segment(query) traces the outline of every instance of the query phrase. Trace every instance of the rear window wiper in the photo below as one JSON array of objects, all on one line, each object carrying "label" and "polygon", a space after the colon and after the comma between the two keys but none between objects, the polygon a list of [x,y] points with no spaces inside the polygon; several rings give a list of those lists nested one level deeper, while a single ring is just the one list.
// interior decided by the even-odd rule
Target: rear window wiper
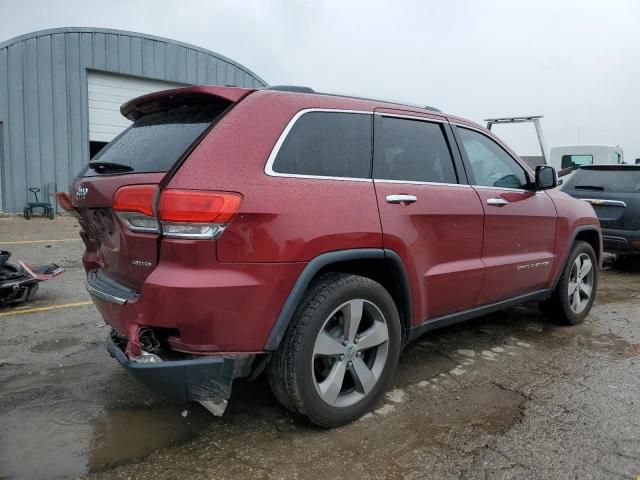
[{"label": "rear window wiper", "polygon": [[124,172],[129,172],[135,170],[129,165],[113,162],[105,162],[95,161],[93,162],[89,162],[88,166],[93,170],[99,173],[103,173],[107,171]]},{"label": "rear window wiper", "polygon": [[599,191],[603,191],[606,189],[605,188],[601,186],[589,185],[578,185],[573,187],[576,189],[595,190]]}]

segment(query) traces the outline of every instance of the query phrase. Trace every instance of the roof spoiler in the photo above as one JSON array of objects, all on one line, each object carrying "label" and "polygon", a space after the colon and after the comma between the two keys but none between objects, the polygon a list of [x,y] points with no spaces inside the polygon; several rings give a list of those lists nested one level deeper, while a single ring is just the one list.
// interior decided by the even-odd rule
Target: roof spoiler
[{"label": "roof spoiler", "polygon": [[123,104],[120,109],[121,114],[130,120],[134,121],[146,114],[152,113],[183,104],[198,103],[206,103],[220,101],[231,104],[236,103],[251,93],[256,89],[232,87],[210,86],[190,86],[179,88],[159,91],[141,96],[133,99]]}]

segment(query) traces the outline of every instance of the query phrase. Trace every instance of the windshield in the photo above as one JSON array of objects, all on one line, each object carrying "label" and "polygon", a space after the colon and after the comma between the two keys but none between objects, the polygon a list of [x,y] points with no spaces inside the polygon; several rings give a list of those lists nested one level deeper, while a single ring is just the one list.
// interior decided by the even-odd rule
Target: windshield
[{"label": "windshield", "polygon": [[616,169],[580,169],[573,175],[563,187],[563,190],[574,189],[590,189],[622,193],[629,193],[640,192],[640,169],[632,168],[620,168]]},{"label": "windshield", "polygon": [[[224,111],[224,105],[184,105],[172,109],[146,115],[136,121],[96,155],[82,171],[80,176],[92,176],[107,173],[119,173],[166,172],[171,168],[208,127]],[[98,165],[102,168],[90,168]],[[111,170],[108,165],[114,165]]]}]

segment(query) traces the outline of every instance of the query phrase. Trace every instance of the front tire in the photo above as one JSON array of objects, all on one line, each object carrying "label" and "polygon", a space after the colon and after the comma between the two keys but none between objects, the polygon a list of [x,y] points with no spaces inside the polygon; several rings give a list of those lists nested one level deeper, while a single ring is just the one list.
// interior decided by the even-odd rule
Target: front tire
[{"label": "front tire", "polygon": [[371,279],[351,274],[333,274],[320,279],[309,291],[299,307],[280,346],[270,364],[268,377],[275,395],[286,407],[293,410],[315,424],[324,427],[334,427],[354,421],[368,411],[381,398],[390,382],[397,366],[401,343],[401,332],[398,311],[392,298],[385,288]]},{"label": "front tire", "polygon": [[598,262],[594,251],[589,243],[582,241],[577,241],[573,247],[558,283],[550,298],[540,303],[540,309],[545,316],[559,323],[573,325],[582,323],[589,313],[593,304],[597,288],[598,274]]}]

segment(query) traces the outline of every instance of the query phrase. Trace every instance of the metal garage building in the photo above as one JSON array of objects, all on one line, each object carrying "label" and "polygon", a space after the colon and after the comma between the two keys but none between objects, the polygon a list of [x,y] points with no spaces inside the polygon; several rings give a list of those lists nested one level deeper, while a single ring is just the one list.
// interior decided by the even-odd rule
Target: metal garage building
[{"label": "metal garage building", "polygon": [[66,188],[70,180],[104,144],[115,136],[130,123],[119,114],[119,106],[126,100],[145,93],[187,84],[215,84],[254,87],[266,86],[265,82],[251,71],[228,58],[198,47],[158,37],[132,32],[91,28],[61,28],[31,33],[0,43],[0,211],[21,212],[25,204],[29,187],[39,187],[46,194]]}]

